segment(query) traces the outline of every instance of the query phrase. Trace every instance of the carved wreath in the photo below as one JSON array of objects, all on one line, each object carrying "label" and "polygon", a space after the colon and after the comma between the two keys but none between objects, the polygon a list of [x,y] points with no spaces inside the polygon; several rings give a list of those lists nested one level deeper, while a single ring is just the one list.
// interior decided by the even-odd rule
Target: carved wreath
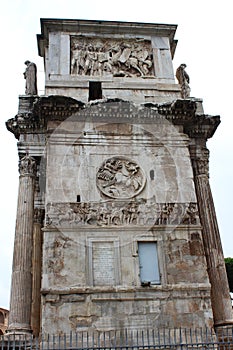
[{"label": "carved wreath", "polygon": [[129,159],[125,157],[118,156],[107,159],[100,167],[97,172],[97,186],[102,193],[109,197],[114,198],[122,199],[135,197],[137,195],[142,191],[145,185],[146,178],[142,170],[136,162]]}]

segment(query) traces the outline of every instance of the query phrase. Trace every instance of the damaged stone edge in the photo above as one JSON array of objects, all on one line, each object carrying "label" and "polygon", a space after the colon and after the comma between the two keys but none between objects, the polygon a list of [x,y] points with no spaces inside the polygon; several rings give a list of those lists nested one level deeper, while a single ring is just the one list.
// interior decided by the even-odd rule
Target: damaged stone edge
[{"label": "damaged stone edge", "polygon": [[184,131],[193,137],[202,135],[206,139],[212,137],[220,122],[220,116],[211,116],[201,113],[198,108],[199,100],[193,98],[185,99],[179,99],[161,104],[145,103],[138,104],[120,99],[105,99],[92,101],[85,104],[82,102],[70,97],[55,95],[49,96],[19,96],[19,110],[17,115],[6,122],[7,129],[19,140],[20,134],[46,132],[48,120],[65,121],[68,117],[70,121],[89,121],[108,122],[131,123],[135,124],[140,123],[156,123],[165,119],[171,122],[175,125],[184,125]]}]

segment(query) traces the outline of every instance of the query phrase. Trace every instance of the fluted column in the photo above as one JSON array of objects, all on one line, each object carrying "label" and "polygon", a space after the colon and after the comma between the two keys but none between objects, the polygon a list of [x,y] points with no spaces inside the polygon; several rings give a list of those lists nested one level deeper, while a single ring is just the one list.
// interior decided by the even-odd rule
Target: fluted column
[{"label": "fluted column", "polygon": [[44,210],[39,208],[34,208],[34,218],[33,241],[33,248],[32,271],[32,302],[31,321],[31,325],[34,336],[38,337],[40,332],[40,324],[41,302],[41,296],[40,292],[41,286],[41,277],[42,255],[42,233],[41,228],[43,220],[44,214]]},{"label": "fluted column", "polygon": [[18,200],[15,235],[12,274],[10,308],[8,332],[31,332],[31,313],[32,291],[32,275],[31,271],[32,265],[32,250],[33,228],[34,196],[34,187],[36,171],[36,164],[35,159],[27,155],[19,161],[19,183]]},{"label": "fluted column", "polygon": [[191,147],[190,145],[190,152],[193,168],[195,185],[201,223],[203,230],[203,241],[205,252],[209,277],[211,285],[211,299],[215,326],[220,326],[233,324],[233,318],[231,302],[230,298],[228,281],[225,266],[223,253],[214,204],[209,181],[208,170],[209,152],[205,144],[205,140],[196,139]]}]

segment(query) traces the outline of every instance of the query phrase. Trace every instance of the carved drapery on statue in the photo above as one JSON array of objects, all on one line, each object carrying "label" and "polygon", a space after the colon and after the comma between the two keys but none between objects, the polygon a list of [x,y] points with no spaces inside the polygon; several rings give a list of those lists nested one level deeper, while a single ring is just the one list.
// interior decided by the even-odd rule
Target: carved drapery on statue
[{"label": "carved drapery on statue", "polygon": [[146,181],[146,178],[142,170],[136,162],[131,160],[127,158],[118,156],[107,159],[100,167],[97,172],[97,186],[102,193],[108,197],[121,199],[126,198],[130,198],[134,197],[140,193],[143,189]]},{"label": "carved drapery on statue", "polygon": [[72,227],[86,225],[109,226],[150,225],[199,225],[199,216],[197,206],[197,204],[193,202],[189,203],[155,203],[153,198],[150,200],[141,199],[137,201],[126,201],[120,200],[101,202],[62,203],[48,203],[46,211],[47,213],[45,226],[50,227],[57,227],[64,226]]},{"label": "carved drapery on statue", "polygon": [[117,39],[113,40],[87,37],[71,36],[71,74],[78,75],[101,76],[112,74],[114,76],[136,77],[145,76],[154,76],[152,51],[151,46],[151,41],[142,39],[136,40],[125,39],[127,40]]},{"label": "carved drapery on statue", "polygon": [[181,87],[181,97],[184,98],[184,99],[189,97],[190,96],[190,92],[191,90],[189,84],[190,80],[189,76],[185,70],[186,66],[186,64],[182,64],[177,68],[176,73],[176,77]]},{"label": "carved drapery on statue", "polygon": [[26,78],[25,90],[25,94],[28,95],[37,95],[37,69],[36,64],[28,60],[24,62],[27,67],[24,73],[23,72],[25,80]]}]

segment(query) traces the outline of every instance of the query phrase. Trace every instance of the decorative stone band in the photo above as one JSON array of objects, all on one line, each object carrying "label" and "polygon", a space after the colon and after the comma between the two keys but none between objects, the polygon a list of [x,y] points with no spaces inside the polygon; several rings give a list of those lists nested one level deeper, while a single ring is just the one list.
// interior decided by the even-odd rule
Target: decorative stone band
[{"label": "decorative stone band", "polygon": [[197,203],[192,202],[190,203],[153,203],[152,201],[142,199],[138,201],[119,201],[68,203],[51,203],[47,204],[45,226],[50,227],[72,227],[85,225],[110,226],[149,225],[200,225]]},{"label": "decorative stone band", "polygon": [[204,139],[211,138],[220,122],[220,117],[201,114],[197,114],[197,101],[194,99],[180,99],[172,102],[160,104],[150,103],[144,103],[140,105],[118,99],[107,99],[99,100],[86,104],[70,97],[60,96],[35,97],[27,96],[27,98],[20,96],[20,112],[13,118],[9,119],[6,123],[7,129],[14,134],[17,139],[19,139],[20,134],[24,134],[41,131],[46,132],[47,124],[48,120],[58,120],[63,121],[70,117],[69,121],[89,121],[106,122],[108,123],[112,121],[122,123],[140,124],[145,123],[159,123],[164,120],[168,120],[174,124],[184,126],[184,130],[190,137],[197,138],[203,137]]},{"label": "decorative stone band", "polygon": [[22,158],[20,159],[19,164],[19,172],[21,176],[26,176],[24,175],[31,176],[35,176],[36,174],[36,163],[35,159],[27,154]]}]

